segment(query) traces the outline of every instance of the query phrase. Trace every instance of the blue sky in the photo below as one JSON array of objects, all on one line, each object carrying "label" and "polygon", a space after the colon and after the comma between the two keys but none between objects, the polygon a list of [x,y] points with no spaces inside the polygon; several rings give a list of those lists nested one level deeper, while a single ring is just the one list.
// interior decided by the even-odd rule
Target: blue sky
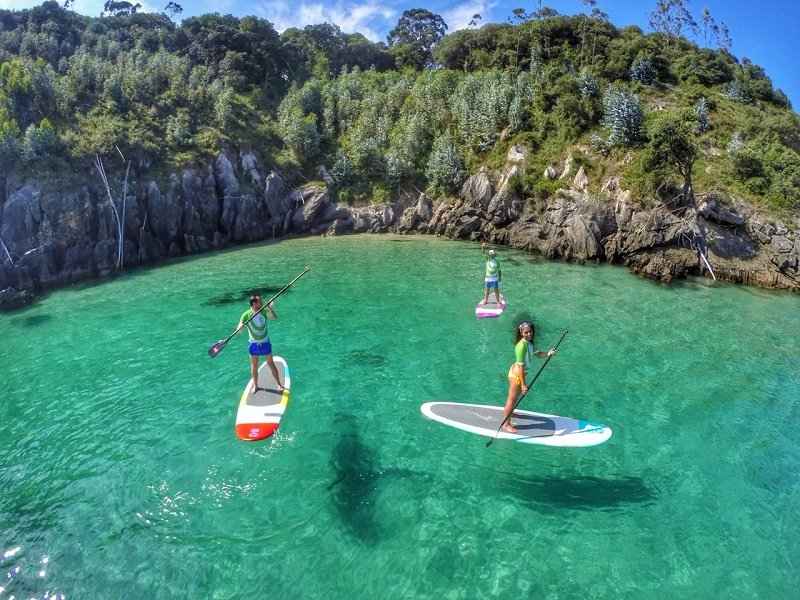
[{"label": "blue sky", "polygon": [[[483,22],[502,22],[510,16],[513,9],[519,7],[531,10],[538,6],[538,1],[498,0],[473,0],[459,1],[437,0],[424,3],[404,0],[339,0],[333,1],[299,0],[194,0],[179,2],[184,8],[184,17],[212,12],[229,13],[238,16],[253,14],[270,20],[280,32],[289,27],[325,22],[337,23],[345,32],[360,32],[374,41],[385,40],[386,33],[393,27],[404,10],[409,8],[424,7],[443,16],[451,31],[465,27],[474,13],[482,14]],[[740,58],[745,56],[765,68],[775,85],[787,92],[796,110],[800,109],[800,69],[797,64],[797,38],[800,34],[800,3],[796,0],[763,0],[759,2],[740,0],[689,0],[689,5],[698,20],[703,8],[708,7],[716,19],[727,23],[733,39],[733,53]],[[618,26],[633,24],[648,32],[648,16],[656,0],[598,0],[598,7],[609,14],[611,21]],[[582,11],[583,6],[580,0],[550,0],[543,3],[566,15]],[[99,15],[105,0],[75,0],[73,9],[85,14]],[[0,0],[0,8],[15,9],[28,8],[41,2],[31,0]],[[140,2],[144,10],[159,11],[166,4],[166,0],[131,0]]]}]

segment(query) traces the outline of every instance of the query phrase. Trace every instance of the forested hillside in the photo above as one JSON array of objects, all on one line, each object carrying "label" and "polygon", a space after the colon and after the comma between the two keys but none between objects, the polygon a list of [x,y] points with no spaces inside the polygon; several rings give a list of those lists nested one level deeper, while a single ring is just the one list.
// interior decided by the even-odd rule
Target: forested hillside
[{"label": "forested hillside", "polygon": [[[140,14],[126,2],[108,4],[109,14],[99,18],[84,17],[51,1],[28,11],[0,11],[0,160],[2,173],[59,174],[121,150],[136,169],[167,170],[212,157],[228,146],[252,149],[293,177],[314,177],[319,164],[328,166],[340,201],[388,199],[403,181],[440,193],[454,192],[471,170],[498,162],[511,143],[524,142],[533,152],[535,166],[515,183],[523,194],[546,196],[557,186],[543,175],[546,167],[571,152],[597,186],[602,175],[618,174],[641,202],[680,189],[722,189],[775,209],[794,209],[800,200],[800,122],[782,91],[776,90],[762,68],[728,53],[729,32],[707,13],[698,26],[687,13],[670,13],[678,3],[658,2],[653,13],[654,34],[612,25],[596,6],[591,15],[561,16],[546,8],[531,14],[514,10],[513,23],[483,25],[476,14],[472,28],[445,35],[446,23],[426,10],[407,11],[390,34],[388,46],[325,24],[278,32],[263,18],[205,15],[174,22],[182,7],[170,1],[163,14]],[[717,49],[701,47],[682,36],[694,27],[698,38]]]}]

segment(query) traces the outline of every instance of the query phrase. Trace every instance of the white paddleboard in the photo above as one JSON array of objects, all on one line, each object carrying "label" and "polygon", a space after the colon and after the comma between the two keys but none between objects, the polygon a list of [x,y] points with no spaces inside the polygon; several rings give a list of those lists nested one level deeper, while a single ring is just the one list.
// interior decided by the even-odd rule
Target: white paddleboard
[{"label": "white paddleboard", "polygon": [[235,429],[238,438],[247,441],[256,441],[265,439],[273,435],[278,428],[289,401],[291,382],[287,363],[282,357],[272,356],[285,390],[280,391],[276,384],[268,363],[264,362],[259,369],[259,390],[255,392],[252,377],[245,388],[238,406]]},{"label": "white paddleboard", "polygon": [[490,290],[489,301],[484,305],[482,298],[476,306],[475,313],[477,318],[490,318],[499,317],[504,311],[507,305],[505,297],[501,294],[500,297],[500,303],[498,304],[494,296],[494,292]]},{"label": "white paddleboard", "polygon": [[523,443],[563,447],[584,447],[598,445],[608,440],[612,435],[612,430],[603,424],[542,413],[520,410],[515,410],[511,420],[518,433],[510,433],[503,431],[497,432],[503,417],[503,407],[449,402],[428,402],[421,405],[421,413],[430,419],[461,430],[500,440],[510,440]]}]

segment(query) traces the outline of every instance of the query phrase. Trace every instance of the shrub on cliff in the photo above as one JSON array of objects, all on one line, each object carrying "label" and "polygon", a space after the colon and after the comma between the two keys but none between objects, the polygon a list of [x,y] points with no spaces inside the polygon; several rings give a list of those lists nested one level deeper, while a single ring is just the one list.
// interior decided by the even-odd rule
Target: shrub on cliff
[{"label": "shrub on cliff", "polygon": [[648,56],[641,56],[635,60],[630,69],[630,78],[645,85],[650,85],[654,83],[657,75],[655,66],[652,59]]},{"label": "shrub on cliff", "polygon": [[604,111],[603,122],[609,133],[608,141],[612,145],[630,146],[641,140],[644,113],[638,96],[621,88],[613,87],[607,90],[603,98],[603,107]]},{"label": "shrub on cliff", "polygon": [[724,89],[724,95],[731,100],[745,104],[752,103],[753,99],[747,82],[739,78],[737,78],[730,82]]},{"label": "shrub on cliff", "polygon": [[22,146],[22,158],[27,162],[31,162],[45,159],[56,153],[59,147],[59,142],[54,128],[48,119],[44,119],[37,125],[31,124],[26,130],[24,136]]},{"label": "shrub on cliff", "polygon": [[704,133],[710,129],[709,113],[710,113],[708,102],[705,97],[701,97],[696,103],[693,108],[696,124],[695,128],[698,133]]},{"label": "shrub on cliff", "polygon": [[721,53],[708,49],[701,49],[688,49],[675,59],[672,65],[673,71],[679,81],[691,84],[718,85],[730,81],[732,77],[732,60],[728,59]]},{"label": "shrub on cliff", "polygon": [[483,152],[493,146],[500,132],[508,123],[508,109],[514,94],[514,90],[509,76],[500,72],[491,71],[482,73],[469,74],[458,85],[451,99],[451,110],[457,124],[459,136],[470,149],[477,152]]},{"label": "shrub on cliff", "polygon": [[778,207],[791,209],[800,206],[800,153],[788,148],[777,142],[761,138],[744,144],[731,154],[731,163],[734,178],[749,192],[763,197],[771,204]]},{"label": "shrub on cliff", "polygon": [[392,177],[401,178],[414,175],[424,170],[425,162],[432,146],[434,133],[433,127],[423,113],[415,111],[401,115],[390,133],[390,144],[387,156],[387,163],[392,162],[388,168]]},{"label": "shrub on cliff", "polygon": [[300,162],[313,160],[318,155],[320,144],[320,137],[317,125],[317,117],[316,113],[306,114],[304,110],[304,95],[302,90],[295,89],[289,92],[280,105],[278,111],[278,123],[281,136],[286,145]]},{"label": "shrub on cliff", "polygon": [[428,161],[426,173],[430,187],[435,192],[447,194],[456,192],[466,177],[462,161],[457,148],[450,134],[446,133],[437,138],[434,142],[432,151]]},{"label": "shrub on cliff", "polygon": [[691,116],[684,113],[666,113],[658,116],[653,122],[649,131],[649,139],[641,158],[643,167],[646,172],[653,174],[659,184],[669,181],[671,175],[676,172],[682,180],[683,191],[686,201],[692,196],[692,171],[697,155],[697,151],[690,125]]},{"label": "shrub on cliff", "polygon": [[591,73],[584,71],[579,74],[577,78],[578,87],[582,97],[585,98],[592,98],[599,95],[599,85],[595,77],[591,75]]}]

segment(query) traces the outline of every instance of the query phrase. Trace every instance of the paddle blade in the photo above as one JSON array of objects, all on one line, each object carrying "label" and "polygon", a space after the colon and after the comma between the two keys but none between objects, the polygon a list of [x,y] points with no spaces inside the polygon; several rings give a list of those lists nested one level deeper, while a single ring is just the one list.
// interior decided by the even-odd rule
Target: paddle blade
[{"label": "paddle blade", "polygon": [[210,347],[208,351],[208,355],[212,358],[214,358],[224,349],[225,345],[225,340],[220,340],[214,344]]}]

